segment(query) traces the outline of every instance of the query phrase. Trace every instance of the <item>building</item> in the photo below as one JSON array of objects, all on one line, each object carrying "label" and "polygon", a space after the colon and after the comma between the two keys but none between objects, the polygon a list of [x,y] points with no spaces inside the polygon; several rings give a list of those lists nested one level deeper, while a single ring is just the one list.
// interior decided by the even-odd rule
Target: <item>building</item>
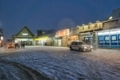
[{"label": "building", "polygon": [[37,36],[40,36],[53,33],[57,30],[51,29],[49,30],[37,30]]},{"label": "building", "polygon": [[103,30],[112,29],[119,28],[120,26],[120,18],[116,18],[118,19],[112,19],[104,21],[103,22]]},{"label": "building", "polygon": [[57,31],[55,37],[54,42],[55,46],[64,46],[64,47],[68,46],[68,38],[70,33],[70,29],[65,29]]},{"label": "building", "polygon": [[46,42],[47,44],[47,46],[54,46],[55,44],[54,45],[55,37],[55,32],[53,33],[48,34],[49,37]]},{"label": "building", "polygon": [[113,29],[118,28],[120,27],[120,8],[113,10],[111,14],[106,20],[102,22],[103,24],[103,30]]},{"label": "building", "polygon": [[79,27],[75,27],[77,28],[71,28],[70,30],[70,34],[68,38],[68,45],[72,44],[71,43],[71,42],[80,40],[79,39]]},{"label": "building", "polygon": [[46,46],[53,46],[53,38],[55,35],[54,36],[55,30],[51,29],[52,30],[37,30],[37,35],[34,40],[35,40],[35,45]]},{"label": "building", "polygon": [[106,20],[115,19],[120,18],[120,8],[113,10],[112,12]]},{"label": "building", "polygon": [[34,36],[32,32],[31,33],[30,29],[27,28],[29,27],[24,26],[18,33],[13,36],[14,43],[15,42],[21,42],[21,41],[25,42],[26,45],[34,45]]},{"label": "building", "polygon": [[120,48],[120,28],[116,28],[118,29],[112,29],[99,31],[97,34],[98,36],[98,47],[101,48]]},{"label": "building", "polygon": [[109,16],[104,22],[103,20],[103,28],[104,30],[111,29],[119,28],[120,26],[120,8],[113,10],[111,14]]},{"label": "building", "polygon": [[120,30],[119,32],[120,28],[120,8],[118,9],[113,10],[111,14],[107,19],[108,20],[106,20],[101,23],[103,23],[102,27],[103,25],[103,30],[98,32],[97,34],[98,38],[98,47],[103,48],[120,48],[120,44],[119,46],[120,42],[120,38],[119,40],[120,36]]},{"label": "building", "polygon": [[103,29],[102,22],[98,21],[94,22],[96,23],[91,23],[91,22],[87,25],[83,24],[82,26],[76,26],[80,29],[78,30],[79,32],[79,40],[81,41],[85,41],[90,44],[96,43],[97,45],[97,37],[96,32]]},{"label": "building", "polygon": [[43,31],[41,30],[37,30],[37,36],[41,36],[43,33]]}]

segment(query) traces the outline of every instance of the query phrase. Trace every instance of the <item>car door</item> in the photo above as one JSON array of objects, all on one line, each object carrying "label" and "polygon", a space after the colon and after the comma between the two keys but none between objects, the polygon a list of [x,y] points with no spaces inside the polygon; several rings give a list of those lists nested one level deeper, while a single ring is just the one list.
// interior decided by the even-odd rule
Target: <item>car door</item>
[{"label": "car door", "polygon": [[74,49],[75,49],[75,42],[72,42],[71,44],[71,48]]},{"label": "car door", "polygon": [[77,50],[78,50],[78,42],[75,42],[74,45],[74,49]]}]

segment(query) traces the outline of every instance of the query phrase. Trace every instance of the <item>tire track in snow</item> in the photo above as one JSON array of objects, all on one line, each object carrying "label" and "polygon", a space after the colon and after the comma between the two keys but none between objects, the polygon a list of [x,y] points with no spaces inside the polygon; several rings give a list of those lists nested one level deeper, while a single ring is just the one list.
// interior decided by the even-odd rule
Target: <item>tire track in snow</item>
[{"label": "tire track in snow", "polygon": [[[43,74],[40,73],[30,68],[23,65],[17,63],[4,60],[0,60],[0,79],[11,80],[53,80],[49,78]],[[17,72],[19,74],[16,74],[16,70]]]},{"label": "tire track in snow", "polygon": [[84,70],[84,75],[87,80],[103,80],[101,75],[98,69],[97,68],[97,67],[93,62],[89,61],[86,59],[82,59],[81,64],[81,65]]}]

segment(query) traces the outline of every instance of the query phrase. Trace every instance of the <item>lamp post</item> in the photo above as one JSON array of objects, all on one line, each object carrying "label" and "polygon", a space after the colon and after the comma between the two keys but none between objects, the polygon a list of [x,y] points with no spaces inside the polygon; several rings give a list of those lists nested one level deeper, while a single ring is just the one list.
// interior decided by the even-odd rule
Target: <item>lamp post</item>
[{"label": "lamp post", "polygon": [[3,36],[1,36],[1,40],[3,41]]},{"label": "lamp post", "polygon": [[3,44],[3,36],[0,36],[0,41],[1,41],[0,45],[2,48]]}]

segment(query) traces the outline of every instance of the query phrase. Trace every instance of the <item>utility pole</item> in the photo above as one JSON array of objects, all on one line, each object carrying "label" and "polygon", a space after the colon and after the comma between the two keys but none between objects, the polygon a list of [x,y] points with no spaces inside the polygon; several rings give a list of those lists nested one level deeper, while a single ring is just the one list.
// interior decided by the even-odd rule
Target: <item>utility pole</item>
[{"label": "utility pole", "polygon": [[1,27],[0,30],[0,47],[3,47],[3,31]]}]

